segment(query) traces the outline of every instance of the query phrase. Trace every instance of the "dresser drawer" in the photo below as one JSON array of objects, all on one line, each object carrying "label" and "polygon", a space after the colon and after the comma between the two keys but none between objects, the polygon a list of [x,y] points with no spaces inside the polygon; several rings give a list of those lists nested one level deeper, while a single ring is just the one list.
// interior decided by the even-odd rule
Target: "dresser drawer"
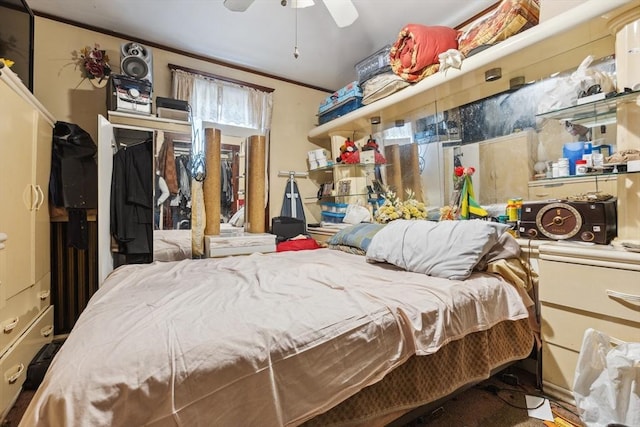
[{"label": "dresser drawer", "polygon": [[53,335],[53,306],[50,306],[29,328],[16,342],[4,356],[0,360],[0,414],[4,416],[17,397],[26,378],[27,369],[29,364],[38,351],[47,343],[52,341]]},{"label": "dresser drawer", "polygon": [[609,175],[611,176],[572,177],[572,178],[535,181],[529,182],[528,195],[530,200],[535,201],[553,199],[566,199],[570,196],[574,196],[596,191],[609,194],[615,196],[617,193],[617,176]]},{"label": "dresser drawer", "polygon": [[572,393],[575,374],[579,353],[550,343],[543,343],[542,354],[542,366],[543,388],[545,393],[551,395],[567,402],[572,403],[573,398]]},{"label": "dresser drawer", "polygon": [[49,307],[51,299],[50,294],[50,274],[48,273],[39,282],[8,299],[5,306],[0,309],[0,357],[9,347],[29,326],[39,314]]},{"label": "dresser drawer", "polygon": [[640,327],[640,304],[638,300],[640,293],[640,272],[636,271],[559,262],[542,259],[539,264],[541,280],[539,290],[539,298],[542,304],[549,303],[560,305],[629,321],[635,323]]},{"label": "dresser drawer", "polygon": [[636,342],[640,340],[640,324],[622,320],[616,321],[612,318],[574,310],[563,307],[554,306],[543,303],[541,307],[541,329],[542,337],[545,342],[553,343],[578,352],[580,351],[585,330],[592,328],[602,332],[614,338],[630,342]]}]

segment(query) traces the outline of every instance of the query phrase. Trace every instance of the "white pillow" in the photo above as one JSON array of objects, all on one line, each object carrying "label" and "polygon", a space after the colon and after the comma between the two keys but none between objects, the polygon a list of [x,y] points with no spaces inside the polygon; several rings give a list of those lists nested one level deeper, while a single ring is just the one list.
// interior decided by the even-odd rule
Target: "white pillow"
[{"label": "white pillow", "polygon": [[366,257],[368,261],[389,263],[410,271],[447,279],[462,280],[468,278],[477,264],[498,243],[499,237],[508,229],[508,225],[478,220],[436,222],[421,220],[396,220],[391,222],[374,236],[367,250]]},{"label": "white pillow", "polygon": [[245,217],[244,216],[244,206],[243,206],[229,219],[228,223],[235,227],[240,227],[244,226]]}]

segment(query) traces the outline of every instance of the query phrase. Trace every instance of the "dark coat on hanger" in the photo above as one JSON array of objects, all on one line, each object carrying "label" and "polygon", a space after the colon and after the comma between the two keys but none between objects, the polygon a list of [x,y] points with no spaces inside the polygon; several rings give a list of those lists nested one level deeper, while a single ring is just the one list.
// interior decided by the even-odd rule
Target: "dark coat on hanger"
[{"label": "dark coat on hanger", "polygon": [[111,231],[112,235],[119,245],[119,252],[123,254],[153,254],[153,160],[152,141],[148,140],[143,143],[118,150],[114,155],[111,190]]}]

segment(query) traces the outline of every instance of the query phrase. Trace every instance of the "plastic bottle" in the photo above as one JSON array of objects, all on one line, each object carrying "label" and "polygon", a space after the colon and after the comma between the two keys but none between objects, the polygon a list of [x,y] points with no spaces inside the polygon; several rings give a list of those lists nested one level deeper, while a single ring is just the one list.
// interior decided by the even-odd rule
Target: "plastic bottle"
[{"label": "plastic bottle", "polygon": [[587,173],[588,171],[588,167],[587,160],[583,159],[584,160],[576,160],[576,175],[583,175]]}]

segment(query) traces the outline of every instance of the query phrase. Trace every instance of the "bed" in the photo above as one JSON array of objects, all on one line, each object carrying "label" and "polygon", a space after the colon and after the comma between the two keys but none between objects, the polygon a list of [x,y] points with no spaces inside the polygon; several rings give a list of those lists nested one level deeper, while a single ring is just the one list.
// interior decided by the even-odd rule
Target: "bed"
[{"label": "bed", "polygon": [[[447,394],[464,385],[487,377],[493,368],[529,356],[534,340],[531,305],[526,288],[515,277],[522,277],[521,269],[507,266],[518,259],[517,243],[503,229],[481,221],[459,221],[468,224],[463,230],[444,230],[449,241],[442,241],[442,232],[421,230],[429,221],[393,221],[397,224],[365,230],[367,226],[354,226],[357,241],[334,242],[333,248],[208,259],[126,265],[113,271],[89,303],[51,365],[22,420],[20,426],[70,425],[79,426],[216,426],[375,425]],[[461,259],[448,260],[454,248],[458,258],[475,258],[472,269],[455,279],[435,277],[460,268]],[[339,250],[349,245],[367,247],[365,255]],[[415,266],[409,254],[417,251],[418,258],[429,257]],[[425,239],[430,243],[420,248],[412,247]],[[473,240],[473,249],[459,239]],[[404,255],[399,263],[397,246]]]}]

